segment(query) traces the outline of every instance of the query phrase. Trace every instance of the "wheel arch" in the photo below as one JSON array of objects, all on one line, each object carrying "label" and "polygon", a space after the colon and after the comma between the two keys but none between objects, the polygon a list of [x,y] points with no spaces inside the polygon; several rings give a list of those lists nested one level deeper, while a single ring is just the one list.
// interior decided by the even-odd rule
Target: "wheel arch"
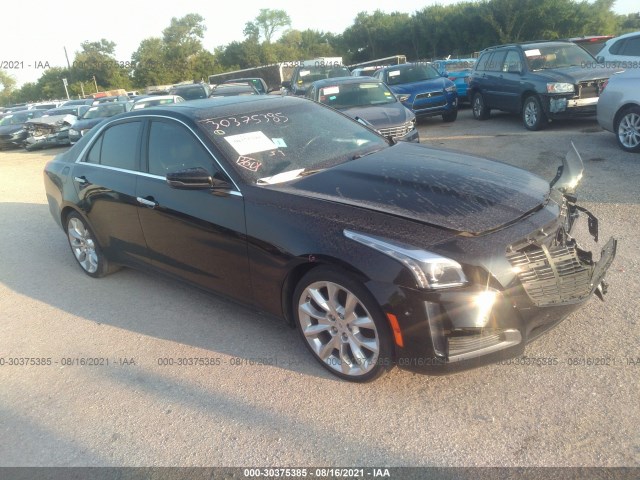
[{"label": "wheel arch", "polygon": [[636,107],[636,108],[640,108],[640,104],[639,104],[632,102],[628,102],[623,105],[619,107],[614,116],[613,121],[613,125],[614,133],[616,133],[618,123],[625,112],[631,108]]},{"label": "wheel arch", "polygon": [[366,283],[368,276],[351,265],[338,258],[326,255],[319,255],[309,254],[298,257],[301,261],[291,268],[287,274],[282,285],[281,292],[281,302],[284,318],[287,324],[293,328],[295,327],[292,306],[293,294],[301,279],[309,272],[314,269],[322,266],[327,267],[333,267],[339,270],[342,270],[354,276],[366,288]]},{"label": "wheel arch", "polygon": [[543,110],[547,113],[545,107],[545,103],[541,95],[536,91],[532,89],[525,89],[520,96],[519,109],[518,113],[521,114],[523,110],[524,103],[528,97],[533,96],[537,97]]}]

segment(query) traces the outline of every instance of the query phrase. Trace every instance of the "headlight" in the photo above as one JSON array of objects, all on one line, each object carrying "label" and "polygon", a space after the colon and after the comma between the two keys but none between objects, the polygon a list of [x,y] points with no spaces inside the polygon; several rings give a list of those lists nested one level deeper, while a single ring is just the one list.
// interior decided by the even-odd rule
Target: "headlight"
[{"label": "headlight", "polygon": [[79,135],[79,131],[78,131],[74,129],[69,129],[69,135],[79,136],[77,135]]},{"label": "headlight", "polygon": [[344,236],[374,249],[391,257],[405,265],[412,273],[420,288],[431,289],[439,289],[465,285],[467,280],[460,264],[448,258],[423,250],[391,241],[344,229]]},{"label": "headlight", "polygon": [[574,93],[575,89],[573,84],[569,83],[547,83],[547,93]]},{"label": "headlight", "polygon": [[410,98],[410,94],[400,94],[396,96],[400,102],[405,102]]},{"label": "headlight", "polygon": [[454,85],[450,85],[452,86],[445,87],[445,91],[451,93],[451,92],[455,92],[457,91],[457,87]]}]

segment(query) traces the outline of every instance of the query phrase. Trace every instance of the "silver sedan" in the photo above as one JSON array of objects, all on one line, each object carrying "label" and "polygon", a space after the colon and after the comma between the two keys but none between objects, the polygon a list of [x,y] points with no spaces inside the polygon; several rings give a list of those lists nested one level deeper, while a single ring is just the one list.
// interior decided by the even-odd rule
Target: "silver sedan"
[{"label": "silver sedan", "polygon": [[633,68],[612,76],[601,93],[597,106],[597,120],[601,127],[615,134],[619,145],[624,150],[630,152],[640,152],[640,87],[640,70]]}]

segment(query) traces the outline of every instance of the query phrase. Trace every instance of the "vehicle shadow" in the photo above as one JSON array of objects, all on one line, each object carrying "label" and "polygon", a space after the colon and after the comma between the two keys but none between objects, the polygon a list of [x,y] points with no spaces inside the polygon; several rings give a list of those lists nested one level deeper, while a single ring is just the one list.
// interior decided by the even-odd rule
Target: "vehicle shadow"
[{"label": "vehicle shadow", "polygon": [[[260,312],[225,298],[164,277],[130,269],[124,269],[101,279],[91,279],[83,273],[73,257],[64,234],[51,219],[47,204],[0,203],[0,250],[3,258],[0,264],[0,283],[14,291],[85,319],[154,337],[200,348],[219,356],[235,358],[239,365],[265,364],[296,371],[305,375],[334,379],[319,366],[307,350],[295,329],[290,328],[283,320]],[[173,357],[172,352],[167,351],[166,357]],[[25,262],[25,254],[32,260]]]}]

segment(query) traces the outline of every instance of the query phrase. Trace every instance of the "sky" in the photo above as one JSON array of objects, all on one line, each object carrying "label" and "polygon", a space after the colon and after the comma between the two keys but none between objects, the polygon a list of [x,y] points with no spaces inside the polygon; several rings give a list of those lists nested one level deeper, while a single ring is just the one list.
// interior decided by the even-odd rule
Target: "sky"
[{"label": "sky", "polygon": [[[63,50],[66,46],[71,63],[83,40],[96,41],[103,38],[116,43],[116,61],[128,61],[143,39],[162,36],[162,30],[169,26],[172,17],[181,17],[189,13],[197,13],[204,17],[207,29],[203,42],[205,48],[211,51],[216,47],[243,40],[243,30],[246,23],[253,20],[259,13],[260,8],[282,9],[287,11],[292,21],[292,27],[299,30],[312,29],[326,32],[341,33],[352,24],[357,14],[362,11],[372,13],[378,9],[387,13],[398,11],[410,14],[432,4],[449,5],[459,0],[386,0],[348,1],[324,0],[320,2],[308,2],[273,0],[267,3],[256,0],[242,0],[238,2],[206,2],[194,0],[182,0],[165,2],[144,0],[131,1],[111,0],[104,2],[86,2],[75,0],[31,0],[23,4],[14,1],[4,6],[4,19],[0,28],[0,67],[15,78],[19,86],[26,82],[35,81],[41,76],[44,67],[67,66]],[[617,0],[614,7],[615,13],[624,14],[640,11],[636,0]],[[598,34],[607,32],[592,32]]]}]

